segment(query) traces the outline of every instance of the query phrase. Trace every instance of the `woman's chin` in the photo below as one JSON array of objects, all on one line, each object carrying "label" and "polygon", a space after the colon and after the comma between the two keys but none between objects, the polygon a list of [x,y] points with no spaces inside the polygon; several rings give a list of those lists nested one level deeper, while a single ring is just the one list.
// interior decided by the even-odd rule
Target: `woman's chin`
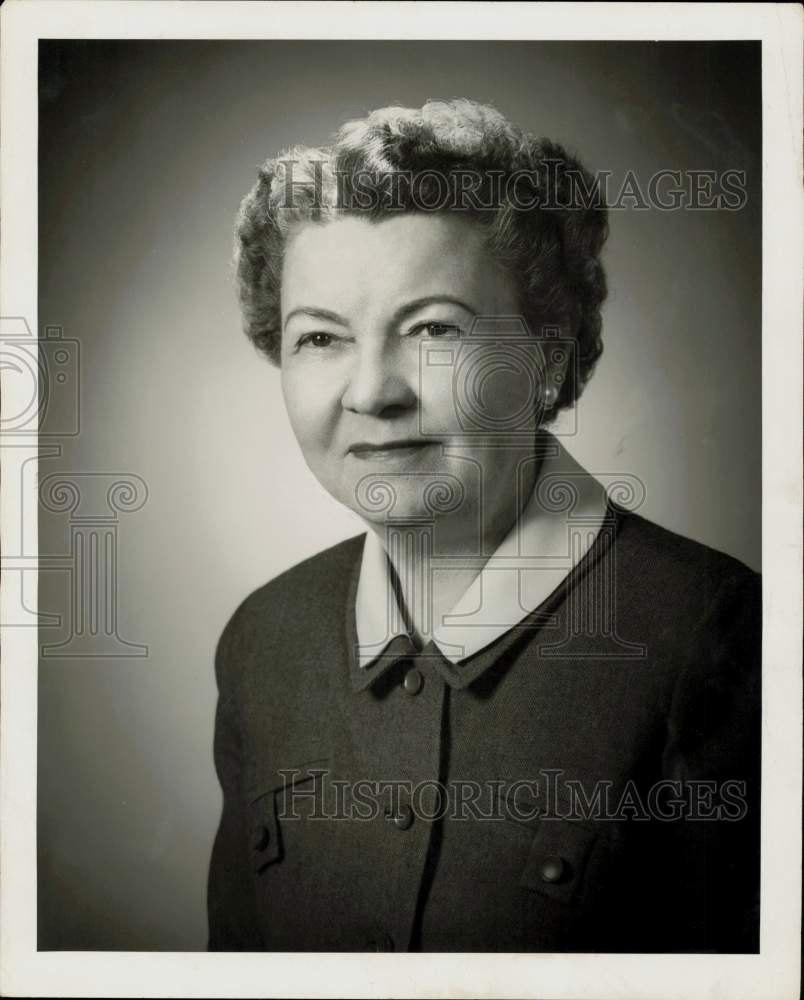
[{"label": "woman's chin", "polygon": [[380,525],[389,525],[414,522],[425,527],[428,521],[435,521],[435,515],[413,497],[409,499],[398,495],[389,506],[379,503],[374,507],[365,502],[361,503],[353,502],[347,506],[365,521],[375,526]]},{"label": "woman's chin", "polygon": [[423,524],[440,518],[445,515],[460,515],[467,502],[467,492],[462,482],[455,476],[441,473],[395,476],[384,474],[369,474],[352,483],[336,498],[366,521],[375,524],[416,521]]}]

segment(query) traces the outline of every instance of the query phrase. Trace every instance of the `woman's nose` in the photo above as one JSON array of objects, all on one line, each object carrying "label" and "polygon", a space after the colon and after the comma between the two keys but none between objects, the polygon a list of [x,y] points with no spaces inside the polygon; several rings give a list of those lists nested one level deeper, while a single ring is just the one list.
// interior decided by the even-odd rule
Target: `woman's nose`
[{"label": "woman's nose", "polygon": [[396,352],[386,346],[358,351],[349,372],[348,384],[342,399],[343,407],[354,412],[378,416],[395,409],[409,409],[415,405],[417,397],[415,379],[406,370]]}]

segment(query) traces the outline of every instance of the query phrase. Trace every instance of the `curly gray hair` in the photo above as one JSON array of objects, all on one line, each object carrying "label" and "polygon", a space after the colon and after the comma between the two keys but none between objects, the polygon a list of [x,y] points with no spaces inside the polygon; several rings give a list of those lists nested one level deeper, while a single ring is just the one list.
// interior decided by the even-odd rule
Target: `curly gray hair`
[{"label": "curly gray hair", "polygon": [[601,307],[606,295],[605,273],[599,258],[608,233],[606,206],[589,172],[559,145],[524,132],[491,107],[467,100],[429,101],[419,110],[392,106],[372,111],[366,118],[345,123],[327,148],[292,147],[261,165],[257,181],[240,205],[235,228],[234,264],[245,333],[276,366],[280,363],[280,302],[283,249],[295,227],[311,222],[321,224],[344,213],[379,219],[404,211],[461,211],[484,227],[489,251],[505,267],[515,282],[523,315],[532,331],[554,325],[575,342],[577,354],[548,416],[551,420],[561,409],[573,405],[591,375],[601,352]]}]

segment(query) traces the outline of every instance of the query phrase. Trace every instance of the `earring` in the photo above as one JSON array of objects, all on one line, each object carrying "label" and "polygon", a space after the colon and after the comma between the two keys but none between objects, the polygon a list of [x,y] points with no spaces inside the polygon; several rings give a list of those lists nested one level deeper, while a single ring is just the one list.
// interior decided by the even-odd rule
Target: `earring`
[{"label": "earring", "polygon": [[558,392],[555,384],[551,382],[545,386],[543,397],[546,408],[551,408],[554,406],[557,399]]}]

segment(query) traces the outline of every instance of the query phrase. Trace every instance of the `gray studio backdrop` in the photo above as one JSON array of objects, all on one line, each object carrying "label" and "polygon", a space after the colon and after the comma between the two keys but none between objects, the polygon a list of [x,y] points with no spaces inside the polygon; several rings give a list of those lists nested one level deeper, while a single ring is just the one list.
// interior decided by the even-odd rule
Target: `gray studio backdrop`
[{"label": "gray studio backdrop", "polygon": [[303,465],[283,410],[277,374],[243,337],[229,272],[233,216],[265,156],[293,143],[323,144],[341,121],[391,103],[419,106],[430,97],[467,97],[492,103],[512,119],[577,151],[590,168],[647,179],[658,169],[744,170],[749,201],[738,212],[613,211],[606,259],[612,293],[604,313],[605,354],[578,410],[578,433],[567,445],[593,473],[624,472],[642,479],[647,493],[641,514],[761,567],[761,123],[758,43],[51,42],[40,47],[39,335],[63,340],[78,412],[76,426],[55,427],[40,461],[40,610],[61,618],[40,632],[38,808],[39,947],[43,949],[192,950],[206,947],[205,878],[221,802],[212,762],[215,642],[230,613],[247,592],[301,559],[363,528],[324,494]]}]

